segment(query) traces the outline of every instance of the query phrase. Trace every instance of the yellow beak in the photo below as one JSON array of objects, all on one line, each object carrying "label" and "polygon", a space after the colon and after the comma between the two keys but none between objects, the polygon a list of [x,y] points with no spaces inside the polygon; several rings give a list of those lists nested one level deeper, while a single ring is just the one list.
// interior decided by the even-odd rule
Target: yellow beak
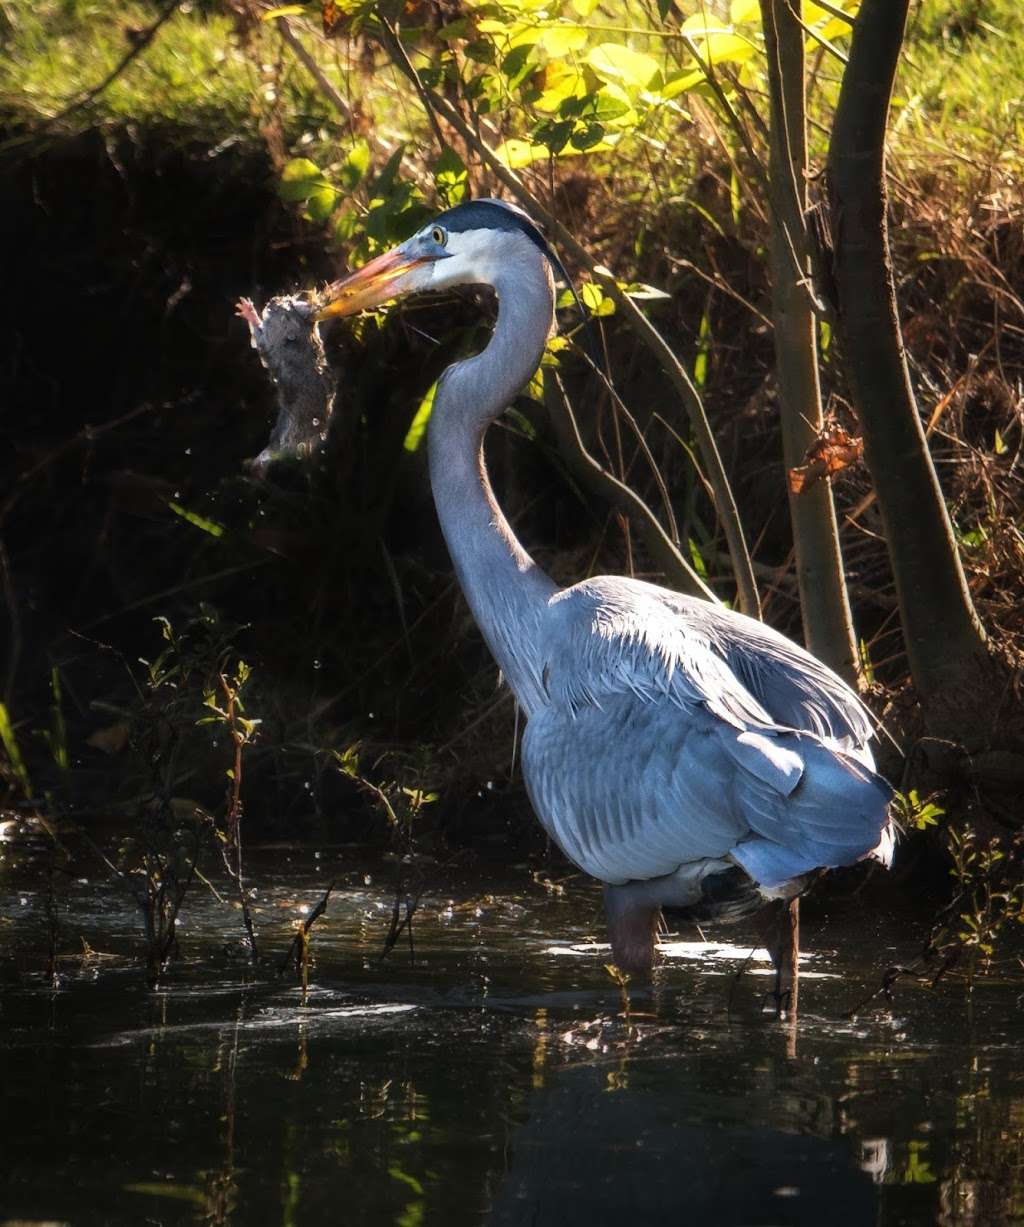
[{"label": "yellow beak", "polygon": [[372,260],[359,270],[325,288],[314,302],[315,312],[314,319],[318,322],[334,316],[348,316],[375,307],[402,293],[402,286],[396,283],[407,273],[429,261],[421,257],[412,257],[398,247]]}]

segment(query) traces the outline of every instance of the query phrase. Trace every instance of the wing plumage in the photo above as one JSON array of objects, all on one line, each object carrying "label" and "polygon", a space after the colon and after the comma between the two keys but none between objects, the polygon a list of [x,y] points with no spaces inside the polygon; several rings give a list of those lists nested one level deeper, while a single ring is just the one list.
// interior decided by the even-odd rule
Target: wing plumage
[{"label": "wing plumage", "polygon": [[572,860],[601,881],[616,883],[671,874],[687,863],[729,856],[767,888],[819,867],[852,863],[875,850],[887,829],[888,786],[875,774],[867,744],[872,728],[867,710],[838,677],[797,646],[758,622],[622,577],[586,581],[556,594],[550,602],[543,681],[547,703],[530,716],[523,744],[524,773],[533,804],[548,831]]}]

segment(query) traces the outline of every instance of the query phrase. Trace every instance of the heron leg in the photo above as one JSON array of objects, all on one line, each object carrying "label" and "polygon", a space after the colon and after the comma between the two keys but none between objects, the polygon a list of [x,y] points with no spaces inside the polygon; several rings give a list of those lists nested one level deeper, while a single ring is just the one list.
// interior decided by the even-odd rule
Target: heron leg
[{"label": "heron leg", "polygon": [[757,919],[756,925],[759,938],[767,949],[775,970],[775,980],[774,991],[768,995],[774,999],[775,1011],[778,1016],[785,1012],[795,1017],[798,994],[799,924],[799,898],[787,900],[777,900],[770,903]]},{"label": "heron leg", "polygon": [[629,976],[644,980],[649,979],[653,968],[655,940],[660,914],[660,907],[641,897],[630,884],[620,886],[605,886],[604,899],[608,931],[612,949],[613,960],[618,969]]}]

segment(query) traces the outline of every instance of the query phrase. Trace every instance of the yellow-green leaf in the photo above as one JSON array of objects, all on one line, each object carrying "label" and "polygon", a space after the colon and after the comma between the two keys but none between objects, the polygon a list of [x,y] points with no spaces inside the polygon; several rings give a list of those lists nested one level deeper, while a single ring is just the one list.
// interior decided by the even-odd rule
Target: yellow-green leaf
[{"label": "yellow-green leaf", "polygon": [[261,22],[268,22],[277,18],[284,17],[301,15],[304,11],[304,6],[300,4],[292,4],[276,7],[266,11],[260,15]]},{"label": "yellow-green leaf", "polygon": [[11,768],[19,782],[26,797],[32,799],[32,789],[29,777],[22,757],[13,725],[7,707],[0,702],[0,739],[8,758]]},{"label": "yellow-green leaf", "polygon": [[216,538],[222,537],[224,533],[224,527],[220,524],[215,522],[187,509],[173,500],[168,500],[166,504],[171,511],[189,523]]},{"label": "yellow-green leaf", "polygon": [[732,0],[730,8],[730,20],[733,24],[751,20],[760,20],[760,7],[759,0]]},{"label": "yellow-green leaf", "polygon": [[421,443],[428,425],[433,408],[434,399],[437,387],[436,381],[429,389],[423,399],[411,423],[403,442],[404,449],[409,452],[417,451]]},{"label": "yellow-green leaf", "polygon": [[553,113],[569,97],[582,95],[585,91],[584,77],[576,68],[553,59],[544,69],[542,75],[542,93],[534,104],[535,109],[544,113]]},{"label": "yellow-green leaf", "polygon": [[[518,169],[529,165],[537,161],[547,161],[552,155],[547,146],[534,144],[515,138],[511,138],[496,148],[496,154],[503,163],[511,169]],[[568,144],[554,156],[562,158],[573,156],[586,156],[590,154],[614,149],[621,135],[617,133],[609,133],[600,141],[583,151]]]},{"label": "yellow-green leaf", "polygon": [[757,48],[748,38],[729,31],[716,31],[699,41],[698,48],[702,60],[713,65],[724,63],[741,63],[753,56]]},{"label": "yellow-green leaf", "polygon": [[660,71],[658,63],[650,56],[613,43],[605,43],[593,48],[587,56],[587,62],[597,76],[604,80],[621,84],[625,89],[635,91],[647,88]]},{"label": "yellow-green leaf", "polygon": [[308,158],[293,158],[284,166],[279,187],[279,194],[283,200],[291,202],[305,201],[325,182],[320,168]]},{"label": "yellow-green leaf", "polygon": [[667,101],[703,83],[707,80],[705,73],[700,68],[682,74],[667,82],[658,92],[662,100]]},{"label": "yellow-green leaf", "polygon": [[731,33],[731,25],[722,23],[703,10],[686,19],[680,27],[681,34],[696,38],[705,38],[715,33]]},{"label": "yellow-green leaf", "polygon": [[590,312],[596,313],[599,309],[602,302],[605,296],[600,286],[593,282],[584,282],[580,288],[580,295],[581,299]]},{"label": "yellow-green leaf", "polygon": [[539,41],[545,52],[554,59],[559,59],[573,51],[579,50],[587,43],[587,32],[583,27],[573,24],[560,23],[541,30]]}]

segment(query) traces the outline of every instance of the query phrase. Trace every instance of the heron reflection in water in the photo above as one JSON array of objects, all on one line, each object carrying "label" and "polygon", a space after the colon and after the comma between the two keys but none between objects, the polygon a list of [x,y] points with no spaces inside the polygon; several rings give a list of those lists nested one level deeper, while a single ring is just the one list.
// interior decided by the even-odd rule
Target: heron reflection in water
[{"label": "heron reflection in water", "polygon": [[478,626],[526,718],[521,765],[531,802],[545,829],[570,860],[601,883],[614,962],[631,976],[650,973],[659,918],[731,921],[769,909],[779,999],[789,990],[795,970],[795,942],[789,938],[784,909],[822,868],[850,865],[870,856],[888,866],[893,848],[889,786],[874,771],[871,718],[857,695],[832,671],[792,641],[750,617],[632,578],[604,575],[561,588],[529,557],[500,509],[489,482],[483,451],[484,433],[534,374],[554,324],[554,270],[562,266],[527,214],[503,201],[482,198],[445,211],[403,243],[325,290],[318,298],[317,319],[350,314],[411,294],[463,285],[491,286],[498,299],[498,315],[490,341],[479,354],[450,366],[437,384],[428,436],[431,485],[443,531],[459,580]]}]

